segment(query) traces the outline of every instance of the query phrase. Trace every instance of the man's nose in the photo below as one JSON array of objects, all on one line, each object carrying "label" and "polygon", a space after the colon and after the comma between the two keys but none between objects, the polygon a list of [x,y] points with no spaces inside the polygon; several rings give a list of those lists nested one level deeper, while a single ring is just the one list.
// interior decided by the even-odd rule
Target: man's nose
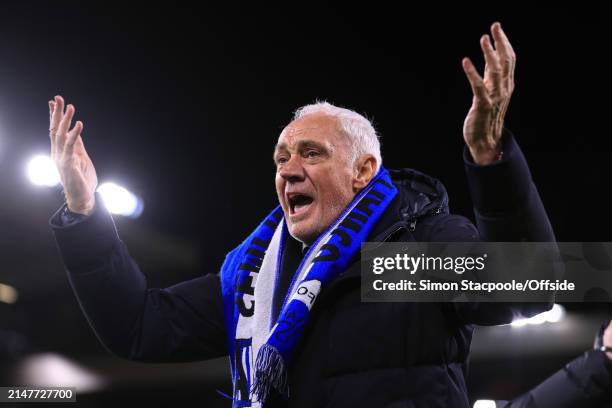
[{"label": "man's nose", "polygon": [[298,182],[304,180],[304,170],[299,156],[295,155],[291,155],[287,162],[284,163],[279,172],[281,177],[290,182]]}]

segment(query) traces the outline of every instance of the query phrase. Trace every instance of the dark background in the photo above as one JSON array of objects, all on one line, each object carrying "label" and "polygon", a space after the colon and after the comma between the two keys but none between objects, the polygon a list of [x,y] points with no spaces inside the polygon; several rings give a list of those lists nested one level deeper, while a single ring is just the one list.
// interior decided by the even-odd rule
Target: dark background
[{"label": "dark background", "polygon": [[[116,379],[112,386],[87,396],[91,405],[134,395],[144,399],[152,383],[162,395],[179,389],[190,398],[224,403],[209,387],[229,388],[225,361],[164,367],[126,364],[108,356],[87,325],[70,290],[46,220],[62,204],[62,190],[33,187],[25,176],[25,165],[32,154],[49,152],[47,100],[59,93],[77,107],[77,117],[85,123],[84,141],[101,181],[116,180],[143,198],[145,210],[138,220],[116,219],[120,234],[154,286],[164,286],[208,272],[216,272],[224,256],[276,205],[272,148],[296,108],[321,99],[356,110],[372,119],[382,138],[384,164],[389,168],[413,167],[439,178],[449,190],[451,211],[473,218],[462,162],[462,124],[471,103],[471,92],[461,67],[461,58],[468,55],[482,71],[483,61],[478,41],[494,21],[500,21],[517,53],[516,86],[505,125],[518,136],[559,241],[609,241],[608,190],[610,170],[608,49],[603,9],[599,3],[549,7],[499,5],[405,7],[371,4],[332,5],[301,3],[291,7],[244,6],[237,3],[191,6],[141,4],[2,2],[0,12],[0,282],[16,287],[21,297],[12,305],[0,304],[0,330],[4,330],[4,368],[4,385],[14,385],[14,370],[23,358],[35,352],[59,352]],[[565,341],[563,336],[576,337],[575,328],[553,336],[560,348],[552,354],[529,353],[486,355],[475,349],[470,382],[475,397],[512,397],[530,387],[588,347],[593,328],[610,312],[607,305],[568,304],[568,312],[588,326],[580,343]],[[534,338],[550,343],[551,332],[535,333]],[[165,401],[157,394],[149,402]]]}]

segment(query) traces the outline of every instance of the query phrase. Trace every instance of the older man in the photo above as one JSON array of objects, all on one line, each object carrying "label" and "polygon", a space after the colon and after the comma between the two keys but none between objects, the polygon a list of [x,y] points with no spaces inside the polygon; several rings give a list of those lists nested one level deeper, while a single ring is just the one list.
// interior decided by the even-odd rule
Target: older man
[{"label": "older man", "polygon": [[499,324],[542,311],[547,305],[455,303],[360,303],[359,246],[363,241],[433,241],[516,240],[551,241],[555,238],[525,161],[512,135],[503,130],[503,120],[514,86],[514,51],[498,23],[492,26],[495,48],[487,34],[480,39],[486,62],[484,78],[480,76],[467,57],[462,64],[475,95],[464,125],[465,163],[479,230],[467,218],[449,214],[447,193],[440,182],[415,170],[388,171],[382,165],[379,142],[371,123],[358,113],[322,102],[299,109],[291,123],[282,131],[275,149],[276,187],[280,206],[269,214],[242,244],[229,253],[219,274],[210,274],[163,289],[150,288],[116,232],[113,221],[95,193],[98,177],[81,140],[82,122],[70,129],[75,109],[59,96],[49,102],[52,155],[60,171],[67,202],[50,220],[73,287],[86,316],[102,343],[117,356],[140,361],[191,361],[229,355],[232,370],[234,406],[297,407],[469,406],[464,378],[473,324]]}]

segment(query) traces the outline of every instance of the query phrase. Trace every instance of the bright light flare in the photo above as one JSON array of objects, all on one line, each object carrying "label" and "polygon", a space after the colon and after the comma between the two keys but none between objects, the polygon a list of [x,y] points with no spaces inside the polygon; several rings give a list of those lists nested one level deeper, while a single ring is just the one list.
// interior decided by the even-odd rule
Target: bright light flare
[{"label": "bright light flare", "polygon": [[104,388],[107,382],[100,375],[61,355],[48,352],[29,356],[20,364],[18,374],[19,382],[40,387],[76,387],[78,393],[85,393],[98,391]]},{"label": "bright light flare", "polygon": [[142,213],[143,207],[142,200],[125,188],[117,184],[111,182],[107,182],[100,185],[97,190],[102,197],[107,208],[111,213],[126,216],[132,218],[136,218]]},{"label": "bright light flare", "polygon": [[563,319],[565,315],[565,311],[564,307],[558,304],[554,304],[551,310],[541,313],[530,318],[514,320],[511,324],[514,327],[523,327],[527,325],[539,325],[545,323],[555,323],[559,322]]},{"label": "bright light flare", "polygon": [[27,172],[29,180],[34,184],[39,186],[52,187],[60,184],[61,180],[55,164],[49,156],[43,155],[38,155],[29,160],[27,167]]},{"label": "bright light flare", "polygon": [[496,408],[496,402],[492,400],[478,400],[474,403],[473,408]]}]

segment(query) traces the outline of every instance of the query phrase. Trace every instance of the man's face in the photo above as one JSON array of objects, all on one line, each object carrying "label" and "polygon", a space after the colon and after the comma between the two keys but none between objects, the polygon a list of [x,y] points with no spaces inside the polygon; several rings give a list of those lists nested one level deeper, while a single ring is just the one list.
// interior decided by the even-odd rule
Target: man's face
[{"label": "man's face", "polygon": [[335,220],[351,201],[355,194],[353,187],[353,166],[350,160],[350,148],[348,138],[339,132],[336,118],[317,113],[305,116],[289,124],[281,133],[274,154],[274,160],[277,166],[276,181],[276,188],[280,204],[284,212],[289,231],[292,236],[309,246]]}]

